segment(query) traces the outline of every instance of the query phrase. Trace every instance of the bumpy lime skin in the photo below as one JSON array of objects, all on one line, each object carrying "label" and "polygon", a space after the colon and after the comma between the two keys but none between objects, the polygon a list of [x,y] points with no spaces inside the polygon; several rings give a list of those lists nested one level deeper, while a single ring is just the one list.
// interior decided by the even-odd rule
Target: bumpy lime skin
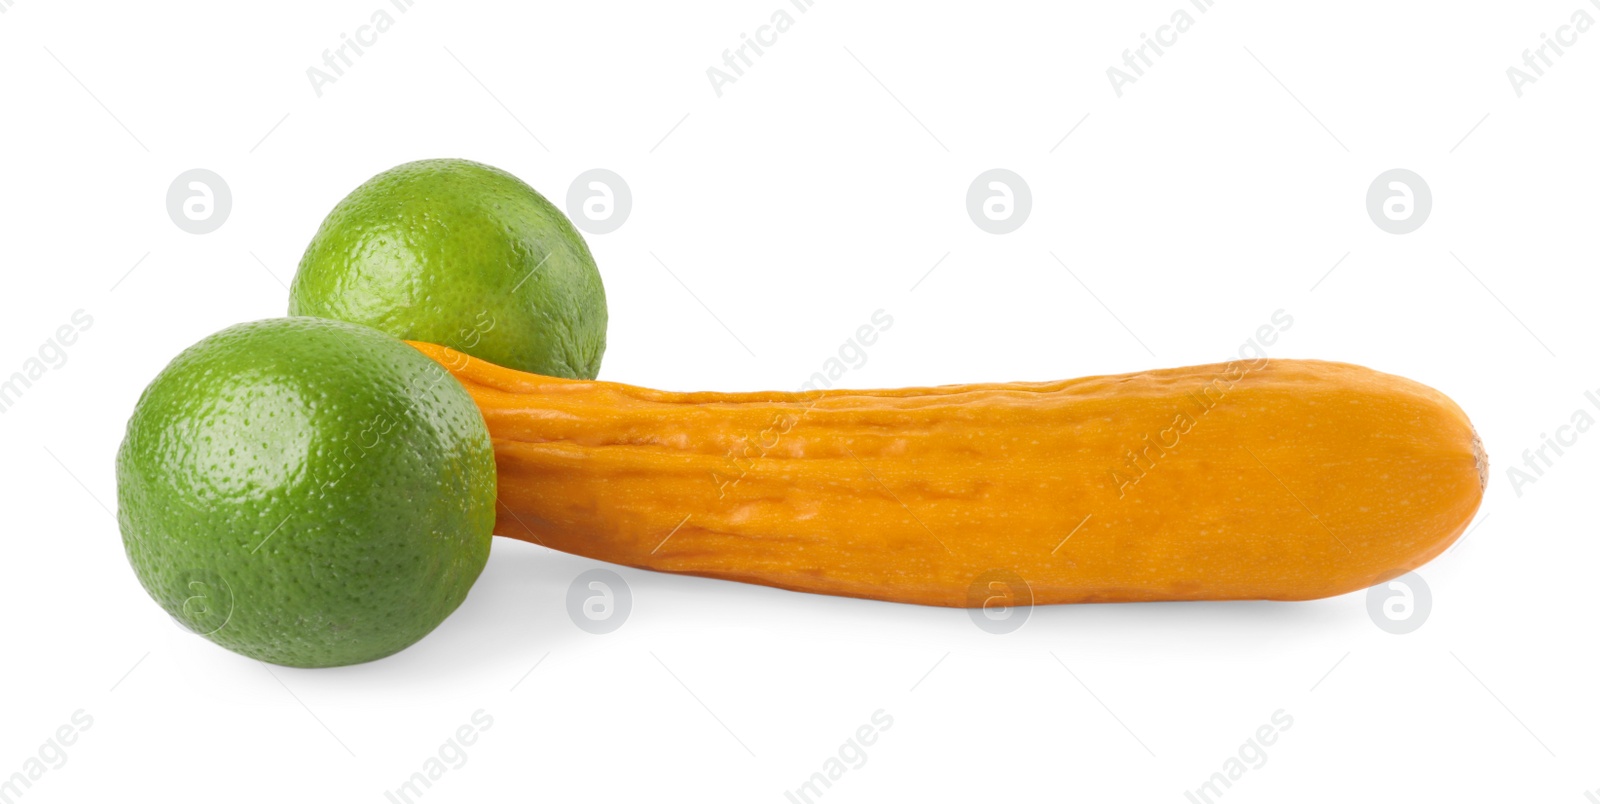
[{"label": "bumpy lime skin", "polygon": [[327,217],[305,252],[291,289],[290,314],[326,317],[364,324],[405,339],[439,343],[506,367],[552,376],[595,379],[606,347],[607,307],[600,275],[585,241],[561,211],[523,181],[497,168],[464,160],[440,159],[407,163],[373,177],[341,201]]},{"label": "bumpy lime skin", "polygon": [[386,334],[354,324],[314,318],[284,318],[235,325],[203,340],[176,357],[146,388],[128,424],[117,459],[119,523],[128,557],[145,590],[176,620],[225,648],[268,662],[301,668],[363,663],[392,654],[423,638],[460,605],[488,559],[495,511],[496,477],[491,442],[481,414],[465,390],[434,361]]}]

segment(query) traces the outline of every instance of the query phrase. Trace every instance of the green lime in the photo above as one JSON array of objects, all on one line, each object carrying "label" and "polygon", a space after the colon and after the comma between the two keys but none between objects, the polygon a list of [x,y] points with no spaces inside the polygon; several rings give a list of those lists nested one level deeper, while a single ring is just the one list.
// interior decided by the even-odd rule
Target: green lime
[{"label": "green lime", "polygon": [[440,365],[400,341],[368,327],[318,318],[283,318],[236,325],[202,340],[175,358],[147,387],[135,408],[117,458],[119,522],[129,560],[145,589],[176,621],[232,651],[269,662],[306,668],[357,663],[388,656],[423,638],[459,606],[488,560],[495,513],[496,469],[487,428],[471,397]]},{"label": "green lime", "polygon": [[342,200],[329,214],[305,252],[292,286],[289,313],[363,323],[401,338],[441,344],[503,366],[551,376],[595,379],[606,347],[607,307],[601,278],[585,241],[564,214],[531,187],[504,170],[464,160],[440,159],[407,163],[375,176]]}]

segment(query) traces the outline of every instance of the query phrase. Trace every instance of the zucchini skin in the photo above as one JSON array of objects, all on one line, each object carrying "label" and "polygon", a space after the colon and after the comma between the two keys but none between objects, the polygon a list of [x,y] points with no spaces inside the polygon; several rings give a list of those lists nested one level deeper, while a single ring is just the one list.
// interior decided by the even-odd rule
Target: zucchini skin
[{"label": "zucchini skin", "polygon": [[978,384],[866,391],[681,393],[520,373],[427,344],[413,344],[449,368],[479,404],[493,439],[499,474],[498,534],[617,564],[828,594],[960,608],[984,604],[973,585],[998,573],[1026,581],[1034,603],[1252,599],[1305,600],[1351,592],[1400,576],[1442,553],[1465,529],[1481,504],[1488,461],[1467,416],[1447,396],[1411,380],[1340,362],[1261,359],[1049,382]]}]

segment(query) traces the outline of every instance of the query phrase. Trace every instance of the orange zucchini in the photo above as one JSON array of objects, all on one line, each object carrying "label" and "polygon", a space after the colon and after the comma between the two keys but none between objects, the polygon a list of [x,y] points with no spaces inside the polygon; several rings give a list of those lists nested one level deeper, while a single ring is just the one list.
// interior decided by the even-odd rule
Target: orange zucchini
[{"label": "orange zucchini", "polygon": [[607,382],[558,379],[512,371],[430,343],[415,345],[459,378],[479,405],[494,441],[499,481],[498,534],[609,562],[820,593],[945,606],[980,605],[973,585],[993,570],[1026,580],[1035,603],[1217,599],[1314,599],[1358,590],[1411,571],[1442,552],[1467,527],[1480,503],[1488,469],[1482,445],[1464,413],[1444,394],[1406,379],[1339,362],[1264,359],[1060,381],[800,393],[674,393]]}]

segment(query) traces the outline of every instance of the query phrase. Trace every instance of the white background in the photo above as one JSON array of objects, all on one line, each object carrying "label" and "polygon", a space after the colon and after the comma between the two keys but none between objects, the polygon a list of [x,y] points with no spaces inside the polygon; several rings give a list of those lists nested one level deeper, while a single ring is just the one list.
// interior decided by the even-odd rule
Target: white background
[{"label": "white background", "polygon": [[[880,709],[894,723],[819,801],[1028,800],[1182,802],[1281,709],[1294,723],[1219,801],[1425,800],[1581,802],[1600,787],[1593,505],[1600,435],[1584,435],[1535,482],[1515,489],[1506,471],[1581,408],[1600,382],[1594,338],[1599,29],[1586,32],[1519,98],[1505,72],[1589,0],[1486,4],[1294,3],[1222,0],[1203,15],[1183,0],[1107,3],[1097,10],[1038,3],[952,5],[823,1],[801,14],[784,0],[688,4],[488,4],[419,0],[403,15],[383,0],[285,3],[88,3],[0,0],[1,377],[21,369],[78,309],[94,322],[0,419],[4,631],[0,777],[20,770],[79,709],[94,721],[19,801],[384,800],[481,709],[494,723],[420,800],[783,801]],[[285,314],[288,281],[321,216],[360,181],[401,162],[445,155],[481,160],[515,172],[562,207],[574,176],[600,166],[625,177],[635,203],[617,232],[588,237],[607,285],[612,328],[601,378],[673,389],[794,389],[881,308],[895,323],[838,384],[857,387],[1059,378],[1224,360],[1278,309],[1294,318],[1271,355],[1346,360],[1414,378],[1450,394],[1475,420],[1494,468],[1475,530],[1423,570],[1432,614],[1410,635],[1380,630],[1360,593],[1317,602],[1094,605],[1035,609],[1021,631],[999,637],[976,628],[966,612],[821,597],[620,568],[634,598],[631,618],[608,636],[579,631],[564,607],[569,582],[598,563],[503,540],[461,610],[419,645],[375,664],[328,670],[268,668],[178,629],[143,592],[126,562],[114,519],[114,452],[140,389],[181,349],[229,323]],[[208,236],[181,232],[165,211],[169,183],[197,166],[221,174],[234,196],[230,219]],[[1432,215],[1410,235],[1381,232],[1365,210],[1368,184],[1396,166],[1418,172],[1433,190]],[[969,183],[996,166],[1018,172],[1032,188],[1032,214],[1014,234],[981,232],[964,208]],[[1196,21],[1119,99],[1105,72],[1182,6]],[[796,22],[718,98],[705,72],[782,6]],[[305,73],[381,7],[397,19],[320,98]]]}]

